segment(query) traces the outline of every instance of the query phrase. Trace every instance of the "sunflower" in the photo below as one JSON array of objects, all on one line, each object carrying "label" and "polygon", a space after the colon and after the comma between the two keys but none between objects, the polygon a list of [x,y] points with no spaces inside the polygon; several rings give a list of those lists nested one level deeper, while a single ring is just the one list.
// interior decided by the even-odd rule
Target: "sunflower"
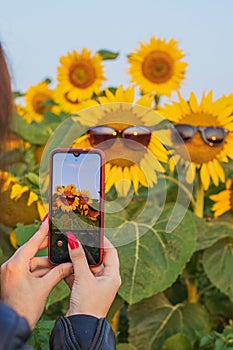
[{"label": "sunflower", "polygon": [[56,199],[54,203],[53,204],[53,208],[61,208],[62,211],[69,212],[73,210],[76,210],[78,205],[79,201],[76,190],[76,186],[74,184],[70,184],[66,186],[57,186],[56,189]]},{"label": "sunflower", "polygon": [[[148,187],[152,187],[158,180],[157,174],[165,171],[160,162],[167,162],[167,150],[162,144],[160,137],[160,132],[151,130],[150,137],[147,141],[146,146],[141,146],[137,149],[133,149],[126,145],[122,138],[117,137],[111,147],[104,149],[106,160],[105,172],[106,182],[105,188],[107,193],[114,185],[120,196],[127,196],[132,184],[136,195],[140,185]],[[157,124],[164,119],[151,108],[153,96],[143,96],[134,104],[134,96],[135,94],[134,87],[130,87],[125,90],[120,85],[114,94],[108,89],[105,90],[105,96],[98,98],[100,105],[85,111],[81,111],[79,117],[73,119],[78,121],[90,127],[97,126],[107,126],[114,129],[113,135],[131,126],[139,126],[148,128]],[[95,147],[91,144],[90,135],[91,134],[87,133],[75,141],[72,147],[81,147],[86,148]],[[98,149],[101,146],[97,145]]]},{"label": "sunflower", "polygon": [[78,209],[81,215],[86,216],[86,218],[89,214],[90,207],[88,206],[92,203],[92,199],[89,191],[84,190],[76,192],[79,199]]},{"label": "sunflower", "polygon": [[25,108],[26,107],[24,107],[20,105],[16,104],[15,106],[15,110],[17,114],[21,116],[28,124],[31,124],[33,120],[32,116],[31,116]]},{"label": "sunflower", "polygon": [[131,81],[139,86],[143,93],[151,93],[160,96],[164,95],[170,97],[172,92],[180,88],[181,81],[185,78],[185,74],[187,66],[186,62],[181,60],[185,56],[182,50],[178,49],[178,43],[176,40],[172,39],[168,41],[159,38],[151,37],[149,44],[140,43],[140,47],[130,54],[128,59],[129,65],[129,69],[128,71],[131,76]]},{"label": "sunflower", "polygon": [[233,179],[228,179],[226,182],[226,189],[216,194],[210,196],[210,199],[215,202],[211,209],[214,213],[214,217],[216,218],[227,212],[231,210],[233,210],[233,192],[232,187]]},{"label": "sunflower", "polygon": [[91,107],[97,105],[97,102],[91,99],[83,101],[76,100],[72,100],[68,97],[68,93],[63,90],[60,84],[58,84],[53,93],[53,99],[56,104],[56,107],[54,107],[54,113],[58,114],[62,112],[73,114],[77,113],[79,110]]},{"label": "sunflower", "polygon": [[[232,105],[229,99],[224,96],[213,102],[212,90],[207,94],[203,93],[202,98],[199,104],[196,97],[193,92],[190,93],[189,102],[186,102],[182,96],[178,93],[179,101],[171,103],[159,108],[160,113],[173,123],[178,124],[187,124],[191,126],[202,127],[210,127],[219,128],[226,132],[224,142],[213,146],[211,142],[205,142],[200,132],[196,132],[192,139],[182,145],[174,144],[173,157],[170,162],[176,162],[183,161],[186,165],[186,181],[191,184],[196,176],[196,170],[200,171],[200,179],[205,191],[208,190],[211,179],[216,187],[219,185],[219,181],[224,182],[226,177],[221,162],[228,162],[229,158],[233,159],[233,124]],[[183,152],[186,147],[187,153]]]},{"label": "sunflower", "polygon": [[90,99],[94,94],[99,94],[102,83],[106,79],[104,76],[102,60],[101,56],[97,53],[93,55],[90,51],[83,47],[82,53],[78,53],[75,49],[73,52],[68,52],[67,56],[62,56],[60,60],[61,65],[57,69],[57,78],[60,86],[67,95],[68,99],[75,102]]},{"label": "sunflower", "polygon": [[44,217],[46,210],[44,206],[36,193],[27,186],[20,184],[10,173],[6,172],[0,171],[0,179],[1,195],[2,199],[0,208],[1,212],[1,223],[11,227],[16,226],[17,222],[22,222],[26,224],[32,223],[35,220]]},{"label": "sunflower", "polygon": [[42,121],[44,114],[46,111],[50,111],[53,109],[53,105],[49,104],[46,103],[53,98],[53,93],[51,89],[49,89],[48,85],[46,82],[42,82],[30,87],[27,91],[25,95],[25,100],[26,104],[25,108],[32,119],[38,122]]}]

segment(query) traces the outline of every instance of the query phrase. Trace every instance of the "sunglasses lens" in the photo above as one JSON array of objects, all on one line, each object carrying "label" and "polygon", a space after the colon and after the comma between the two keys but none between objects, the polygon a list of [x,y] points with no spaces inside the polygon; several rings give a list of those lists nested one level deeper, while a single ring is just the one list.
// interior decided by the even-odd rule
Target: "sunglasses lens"
[{"label": "sunglasses lens", "polygon": [[174,143],[178,143],[187,142],[191,141],[194,136],[196,132],[196,128],[194,126],[186,124],[175,124],[172,129],[172,138]]},{"label": "sunglasses lens", "polygon": [[227,131],[221,127],[207,127],[204,129],[204,133],[205,141],[211,146],[218,146],[222,144],[225,140],[227,133]]},{"label": "sunglasses lens", "polygon": [[98,126],[90,129],[89,130],[89,140],[92,147],[98,146],[99,147],[104,150],[109,148],[113,145],[114,141],[114,139],[116,136],[116,131],[112,128],[105,126]]},{"label": "sunglasses lens", "polygon": [[150,142],[151,136],[151,131],[147,128],[143,126],[132,126],[130,127],[129,127],[124,130],[122,135],[125,143],[127,147],[133,150],[142,150],[142,148],[147,147]]}]

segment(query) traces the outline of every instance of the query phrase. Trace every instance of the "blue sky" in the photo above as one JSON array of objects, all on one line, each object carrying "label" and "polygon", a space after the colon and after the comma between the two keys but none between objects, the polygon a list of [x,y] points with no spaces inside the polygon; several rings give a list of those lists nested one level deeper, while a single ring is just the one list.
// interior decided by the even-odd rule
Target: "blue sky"
[{"label": "blue sky", "polygon": [[126,55],[137,47],[139,41],[148,42],[152,35],[162,37],[167,39],[174,38],[179,41],[179,47],[184,50],[189,67],[187,77],[182,86],[181,91],[184,97],[187,97],[192,90],[200,97],[203,91],[214,90],[214,98],[233,91],[233,46],[232,42],[233,28],[232,14],[233,10],[233,0],[198,0],[194,1],[182,0],[119,0],[115,1],[107,0],[98,1],[92,0],[41,0],[37,2],[28,0],[9,0],[0,2],[0,36],[7,54],[14,80],[13,85],[14,89],[25,91],[30,85],[34,85],[47,77],[55,81],[59,57],[74,49],[79,50],[86,47],[94,51],[101,49],[107,49],[120,52],[120,57],[115,61],[109,61],[105,63],[105,70],[108,80],[105,85],[112,86],[122,84],[129,85],[129,78],[127,74],[127,64]]},{"label": "blue sky", "polygon": [[56,192],[56,186],[66,186],[72,184],[76,185],[76,190],[86,191],[90,192],[92,198],[99,199],[100,193],[100,181],[99,170],[101,165],[100,162],[100,156],[96,154],[85,154],[75,157],[71,154],[60,154],[56,153],[54,156],[53,177],[53,191]]}]

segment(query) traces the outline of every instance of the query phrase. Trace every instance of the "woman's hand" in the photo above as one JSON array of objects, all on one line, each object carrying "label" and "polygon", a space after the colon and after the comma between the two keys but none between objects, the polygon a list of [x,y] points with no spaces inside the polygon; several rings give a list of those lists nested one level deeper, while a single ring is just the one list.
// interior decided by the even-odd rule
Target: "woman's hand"
[{"label": "woman's hand", "polygon": [[68,263],[53,267],[50,264],[47,257],[35,257],[38,250],[47,247],[48,220],[46,220],[32,238],[16,251],[12,257],[1,266],[1,294],[3,302],[4,302],[11,307],[20,315],[26,318],[32,330],[40,317],[44,309],[47,298],[49,294],[52,290],[61,280],[69,275],[73,272],[72,264]]},{"label": "woman's hand", "polygon": [[112,245],[106,237],[104,240],[104,250],[103,265],[96,267],[90,269],[88,265],[84,250],[78,242],[73,234],[69,232],[68,237],[70,258],[72,260],[74,272],[74,276],[69,276],[66,280],[71,288],[70,306],[66,316],[78,314],[85,314],[94,316],[98,318],[106,317],[108,311],[121,284],[121,280],[119,270],[119,263],[117,251]]}]

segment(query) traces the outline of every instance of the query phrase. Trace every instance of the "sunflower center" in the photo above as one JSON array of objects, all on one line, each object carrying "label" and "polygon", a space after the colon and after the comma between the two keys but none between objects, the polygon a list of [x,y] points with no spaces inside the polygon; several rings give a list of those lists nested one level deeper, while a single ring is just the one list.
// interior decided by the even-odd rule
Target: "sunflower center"
[{"label": "sunflower center", "polygon": [[[189,154],[191,161],[198,164],[206,163],[213,160],[219,155],[223,148],[224,144],[218,146],[212,147],[205,143],[199,131],[194,135],[191,141],[185,143],[186,149],[182,146],[176,149],[179,153],[185,160],[189,160],[187,155]],[[193,113],[186,116],[179,120],[179,123],[205,127],[206,126],[221,126],[217,119],[212,115],[203,113],[197,114],[198,113]]]},{"label": "sunflower center", "polygon": [[75,200],[75,197],[71,195],[67,195],[66,197],[66,195],[62,195],[61,198],[61,200],[64,205],[68,205],[69,206],[73,204]]},{"label": "sunflower center", "polygon": [[161,51],[157,50],[159,51],[151,51],[145,58],[142,64],[142,71],[144,76],[150,81],[157,84],[161,84],[166,82],[173,76],[174,66],[174,62],[170,55],[166,52]]},{"label": "sunflower center", "polygon": [[146,149],[142,148],[142,150],[139,150],[135,151],[130,149],[125,146],[124,142],[121,138],[117,138],[114,143],[114,144],[111,148],[104,150],[106,161],[110,163],[113,167],[114,165],[118,166],[121,166],[122,168],[127,167],[129,167],[135,164],[139,164],[141,160],[144,156],[147,151]]},{"label": "sunflower center", "polygon": [[52,106],[51,105],[47,105],[44,103],[52,97],[42,93],[35,95],[32,101],[32,104],[35,112],[39,114],[43,114],[47,111],[51,110]]},{"label": "sunflower center", "polygon": [[96,79],[96,73],[94,68],[93,65],[87,62],[79,62],[77,63],[71,67],[69,75],[70,80],[73,85],[81,89],[85,89],[92,85]]}]

